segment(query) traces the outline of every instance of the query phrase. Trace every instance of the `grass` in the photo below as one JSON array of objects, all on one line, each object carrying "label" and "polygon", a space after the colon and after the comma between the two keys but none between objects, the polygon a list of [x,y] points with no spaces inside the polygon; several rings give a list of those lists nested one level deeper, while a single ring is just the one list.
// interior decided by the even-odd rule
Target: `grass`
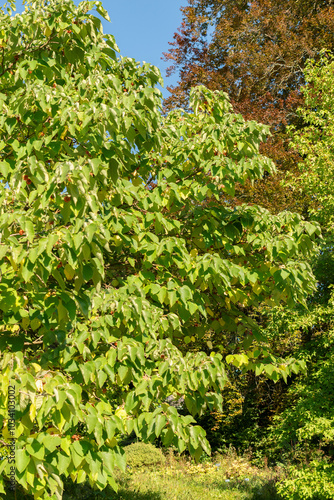
[{"label": "grass", "polygon": [[[89,483],[76,484],[69,480],[65,481],[65,489],[62,500],[222,500],[281,500],[281,497],[277,494],[275,484],[286,476],[283,468],[256,467],[251,464],[249,457],[239,457],[232,450],[224,455],[216,455],[204,463],[196,464],[188,459],[175,455],[170,451],[165,463],[161,466],[161,461],[153,466],[128,467],[125,473],[115,470],[115,476],[118,486],[118,492],[114,491],[109,487],[102,491],[90,487]],[[23,500],[33,500],[31,495],[22,494],[17,497]],[[14,494],[8,493],[8,500],[14,500]]]},{"label": "grass", "polygon": [[277,500],[281,499],[276,492],[275,482],[283,477],[284,473],[282,469],[257,468],[252,466],[248,460],[231,453],[225,456],[216,456],[210,462],[196,465],[185,459],[181,459],[171,454],[169,455],[165,466],[128,469],[126,473],[119,472],[116,477],[119,488],[117,492],[108,489],[101,492],[93,491],[86,485],[77,485],[75,495],[64,496],[64,500],[77,499],[84,500],[88,499],[103,500],[199,500]]}]

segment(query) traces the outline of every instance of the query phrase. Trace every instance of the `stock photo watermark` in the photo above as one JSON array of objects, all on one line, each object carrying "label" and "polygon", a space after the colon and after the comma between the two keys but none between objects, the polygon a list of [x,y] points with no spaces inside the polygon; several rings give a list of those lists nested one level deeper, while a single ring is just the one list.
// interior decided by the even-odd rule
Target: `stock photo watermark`
[{"label": "stock photo watermark", "polygon": [[[15,491],[16,487],[16,442],[15,431],[16,427],[15,408],[16,393],[14,385],[9,385],[8,390],[8,414],[7,435],[1,437],[4,438],[5,436],[5,442],[2,438],[1,442],[4,446],[0,452],[0,460],[7,460],[9,465],[9,469],[10,489]],[[4,453],[4,449],[6,450]]]}]

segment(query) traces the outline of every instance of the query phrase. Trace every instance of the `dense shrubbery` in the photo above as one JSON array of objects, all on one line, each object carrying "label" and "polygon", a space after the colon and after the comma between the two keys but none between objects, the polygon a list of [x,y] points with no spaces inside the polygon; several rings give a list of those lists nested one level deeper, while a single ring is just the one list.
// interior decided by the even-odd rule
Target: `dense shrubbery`
[{"label": "dense shrubbery", "polygon": [[160,449],[149,443],[137,442],[124,447],[126,458],[127,466],[131,468],[135,468],[142,467],[163,465],[166,461],[165,457]]}]

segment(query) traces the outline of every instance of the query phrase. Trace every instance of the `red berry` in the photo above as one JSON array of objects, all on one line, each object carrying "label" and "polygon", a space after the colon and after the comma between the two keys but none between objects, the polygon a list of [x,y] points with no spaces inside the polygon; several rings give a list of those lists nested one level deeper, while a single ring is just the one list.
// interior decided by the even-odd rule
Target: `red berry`
[{"label": "red berry", "polygon": [[57,265],[57,269],[58,269],[62,267],[62,262],[61,262]]},{"label": "red berry", "polygon": [[69,196],[65,196],[64,199],[65,202],[69,202],[71,199],[71,197]]},{"label": "red berry", "polygon": [[24,232],[21,228],[19,231],[20,236],[21,235],[25,234],[24,233]]}]

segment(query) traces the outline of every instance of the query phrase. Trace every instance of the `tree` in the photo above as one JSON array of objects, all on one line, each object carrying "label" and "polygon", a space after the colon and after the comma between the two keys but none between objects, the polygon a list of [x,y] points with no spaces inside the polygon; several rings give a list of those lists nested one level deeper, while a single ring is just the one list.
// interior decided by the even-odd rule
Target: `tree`
[{"label": "tree", "polygon": [[300,456],[307,454],[308,461],[312,460],[309,468],[300,470],[292,468],[290,476],[280,487],[281,494],[288,498],[293,494],[297,498],[313,498],[315,491],[319,497],[329,499],[333,497],[334,485],[334,472],[333,455],[334,451],[333,426],[333,402],[331,396],[331,387],[333,383],[333,287],[334,283],[333,268],[333,231],[334,227],[333,170],[334,166],[333,143],[334,94],[333,89],[334,80],[333,76],[334,62],[333,55],[323,50],[318,61],[309,60],[305,69],[305,84],[302,88],[305,103],[298,111],[306,125],[300,130],[293,130],[293,146],[304,160],[299,164],[300,174],[298,182],[294,182],[293,189],[302,189],[309,194],[311,201],[309,209],[310,217],[321,225],[324,240],[313,266],[317,281],[317,291],[310,301],[310,313],[300,315],[293,328],[307,333],[297,355],[309,359],[309,377],[301,377],[291,388],[288,395],[293,404],[287,406],[282,414],[278,415],[270,432],[272,439],[280,448],[287,448],[287,443],[293,443]]},{"label": "tree", "polygon": [[[181,453],[186,447],[196,459],[210,450],[203,430],[193,419],[207,408],[221,408],[221,391],[227,379],[224,360],[218,346],[215,352],[193,352],[192,343],[211,330],[222,336],[222,353],[230,346],[230,362],[240,369],[264,371],[275,380],[301,368],[297,361],[276,359],[263,347],[259,328],[249,309],[254,304],[303,302],[315,283],[305,258],[312,253],[312,241],[319,236],[319,228],[288,212],[275,217],[264,209],[243,205],[233,210],[225,199],[233,192],[235,184],[273,171],[273,164],[259,153],[259,143],[265,139],[268,128],[234,114],[225,94],[198,87],[191,94],[191,114],[178,109],[165,116],[161,115],[161,94],[155,87],[161,79],[158,69],[146,63],[143,67],[133,59],[116,57],[117,46],[112,36],[103,34],[100,21],[88,11],[93,8],[104,18],[109,19],[100,2],[81,2],[77,8],[71,0],[31,2],[22,14],[1,11],[0,134],[1,321],[0,362],[2,376],[0,415],[4,450],[12,431],[7,409],[9,384],[14,386],[17,400],[16,453],[16,477],[21,489],[40,498],[61,498],[65,477],[79,483],[87,480],[97,488],[115,487],[114,468],[125,468],[124,453],[119,443],[121,437],[132,432],[145,442],[160,437],[165,447],[173,443]],[[190,415],[183,416],[166,401],[169,395],[183,396]],[[2,491],[10,475],[9,462],[1,461]]]},{"label": "tree", "polygon": [[[306,156],[307,144],[303,148],[290,148],[291,137],[288,127],[291,123],[301,132],[307,123],[307,117],[296,111],[304,103],[305,95],[300,89],[305,81],[304,70],[306,62],[309,58],[319,59],[322,47],[333,50],[333,3],[320,1],[286,2],[261,1],[253,2],[202,0],[192,0],[183,9],[183,23],[174,38],[171,48],[164,58],[172,63],[167,73],[179,73],[179,83],[173,88],[169,88],[171,95],[165,102],[165,110],[180,105],[187,107],[189,91],[194,85],[204,84],[212,90],[224,90],[229,94],[234,110],[241,113],[245,119],[256,119],[271,126],[272,137],[261,146],[261,151],[275,162],[279,173],[272,175],[266,175],[253,183],[246,181],[244,185],[236,184],[235,195],[230,197],[231,204],[237,205],[244,202],[264,206],[274,213],[290,210],[298,211],[306,220],[311,220],[317,210],[316,221],[320,216],[319,203],[315,210],[315,198],[321,196],[311,168],[305,164],[305,182],[299,183],[300,172],[298,165]],[[215,436],[221,431],[237,448],[246,433],[248,442],[250,434],[258,450],[260,433],[254,432],[254,422],[248,413],[249,401],[255,409],[253,415],[265,433],[268,421],[277,410],[282,408],[282,395],[288,390],[285,383],[273,384],[259,377],[235,377],[235,391],[244,398],[242,416],[236,416],[233,425],[229,416],[225,418]],[[312,264],[318,280],[317,292],[312,298],[312,303],[317,304],[320,299],[327,302],[333,278],[333,252],[324,251],[326,245]],[[291,356],[291,346],[298,350],[299,343],[305,344],[305,338],[296,338],[290,329],[280,331],[278,346],[273,337],[268,336],[270,346],[279,356]],[[255,314],[265,327],[272,315],[267,316],[265,308],[261,308]],[[330,168],[325,174],[329,187],[331,172]],[[331,209],[324,199],[323,207],[327,206],[325,218]],[[245,429],[244,422],[249,425],[249,431]],[[290,183],[284,182],[290,174]],[[325,196],[331,196],[328,188]],[[233,429],[237,430],[232,439]],[[327,231],[327,223],[322,227]],[[298,310],[291,314],[299,314]]]},{"label": "tree", "polygon": [[333,109],[334,95],[333,86],[333,74],[334,63],[333,56],[324,49],[318,62],[313,59],[309,60],[306,66],[305,73],[306,84],[302,88],[304,99],[304,104],[299,110],[299,114],[305,124],[301,130],[294,129],[293,141],[292,146],[305,161],[299,163],[300,173],[300,182],[294,187],[304,190],[312,200],[309,210],[312,219],[320,223],[326,237],[332,237],[334,232],[334,217],[333,174],[334,164],[333,143],[334,131],[333,120],[334,116]]},{"label": "tree", "polygon": [[268,426],[262,443],[271,454],[269,458],[290,464],[289,473],[278,489],[284,498],[312,499],[316,493],[319,498],[329,499],[333,498],[334,477],[333,454],[334,450],[333,429],[333,398],[331,388],[333,384],[333,293],[326,304],[321,301],[311,303],[308,311],[295,310],[294,314],[280,310],[275,311],[271,329],[278,341],[284,342],[284,331],[289,331],[290,346],[294,341],[294,357],[307,360],[307,375],[298,376],[291,384],[285,396],[285,400],[273,417],[272,425]]},{"label": "tree", "polygon": [[317,58],[322,47],[333,51],[334,7],[331,1],[286,1],[262,0],[251,2],[236,0],[189,0],[188,5],[181,9],[184,15],[182,25],[175,35],[169,51],[164,55],[166,60],[172,62],[167,74],[177,71],[180,77],[179,83],[174,87],[167,88],[172,94],[165,102],[166,109],[187,104],[190,90],[194,85],[202,84],[213,90],[223,90],[229,94],[235,111],[240,113],[247,119],[254,119],[270,126],[273,136],[262,148],[262,152],[274,161],[278,169],[278,175],[265,177],[253,186],[249,183],[244,186],[237,186],[235,203],[245,202],[259,204],[276,214],[286,209],[296,211],[307,217],[309,200],[304,193],[293,193],[280,185],[288,170],[295,174],[298,155],[289,146],[289,138],[285,127],[291,123],[300,127],[302,123],[296,109],[303,103],[303,96],[299,90],[304,81],[303,69],[308,58]]},{"label": "tree", "polygon": [[[257,433],[257,450],[262,448],[272,462],[283,461],[291,465],[288,477],[278,486],[279,493],[286,498],[304,499],[317,497],[329,499],[333,497],[334,481],[333,452],[333,400],[331,390],[333,379],[333,254],[333,198],[332,193],[333,155],[332,151],[333,135],[333,58],[327,51],[323,51],[318,62],[311,60],[307,63],[304,76],[306,83],[301,89],[305,104],[297,111],[305,125],[301,130],[291,129],[292,144],[302,159],[299,165],[299,176],[286,181],[287,186],[294,190],[303,190],[310,198],[309,217],[319,222],[324,237],[312,265],[317,282],[317,289],[308,299],[308,310],[296,307],[290,311],[283,307],[273,308],[269,313],[265,334],[274,353],[283,357],[292,356],[307,361],[307,373],[289,379],[283,394],[274,397],[270,393],[272,409],[271,422],[267,423],[261,435]],[[256,409],[259,414],[259,404]]]},{"label": "tree", "polygon": [[[317,289],[308,299],[308,309],[297,307],[290,310],[283,306],[260,311],[264,318],[265,334],[272,351],[278,356],[285,358],[290,356],[307,361],[307,374],[289,377],[288,384],[280,383],[274,385],[266,380],[257,377],[254,384],[245,377],[236,378],[236,393],[244,397],[239,414],[224,419],[217,433],[221,440],[226,436],[235,447],[246,448],[256,443],[256,453],[262,453],[273,462],[293,463],[289,477],[279,487],[286,498],[313,498],[317,492],[318,497],[332,499],[334,483],[333,451],[334,445],[332,430],[333,424],[333,400],[331,390],[333,379],[333,294],[334,276],[333,235],[333,133],[334,85],[333,76],[334,64],[333,55],[323,50],[318,61],[310,60],[306,64],[304,77],[306,84],[300,88],[305,104],[297,110],[304,128],[293,127],[288,131],[291,136],[291,145],[301,158],[295,175],[286,180],[285,185],[293,192],[305,192],[309,199],[309,218],[320,223],[323,239],[311,264],[317,281]],[[260,428],[254,431],[256,422]]]}]

